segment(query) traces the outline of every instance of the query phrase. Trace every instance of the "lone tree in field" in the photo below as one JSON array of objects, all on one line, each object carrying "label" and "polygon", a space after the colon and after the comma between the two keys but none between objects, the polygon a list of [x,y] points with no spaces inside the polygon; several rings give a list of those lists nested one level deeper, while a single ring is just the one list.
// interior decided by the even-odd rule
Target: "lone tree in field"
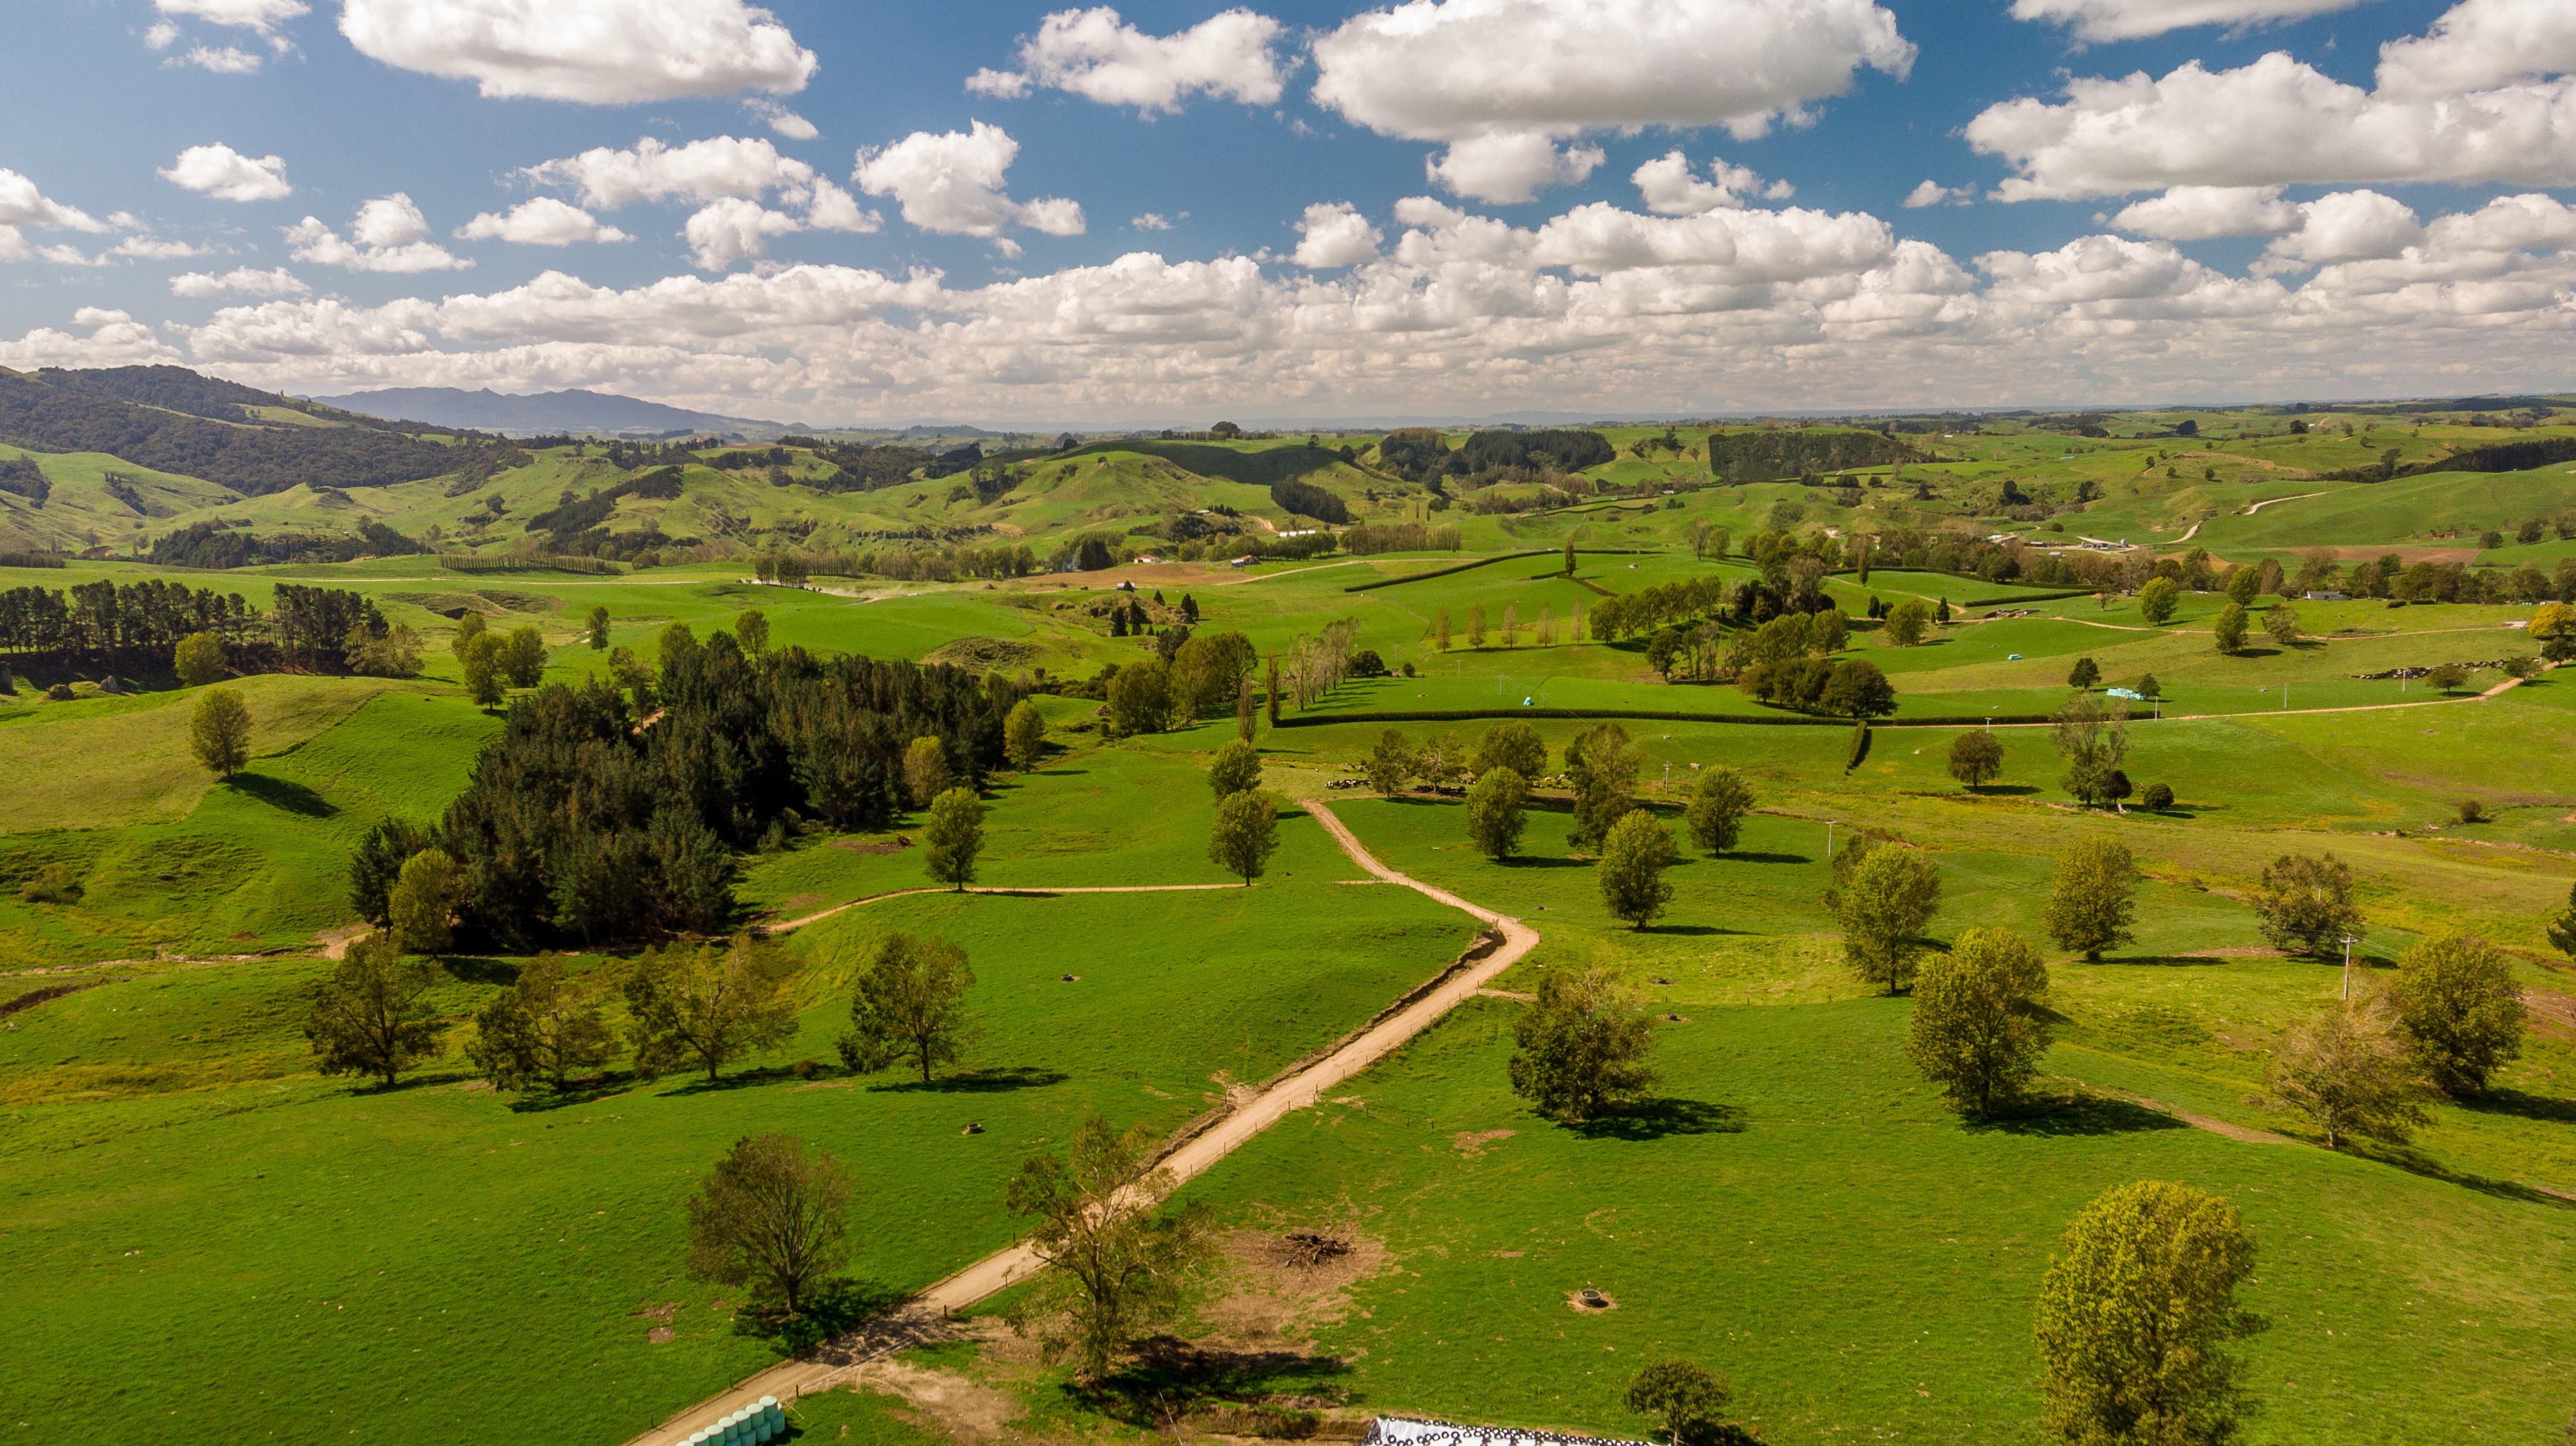
[{"label": "lone tree in field", "polygon": [[1466,793],[1469,838],[1478,850],[1496,862],[1504,862],[1518,851],[1525,824],[1524,811],[1528,793],[1527,781],[1512,768],[1497,766],[1482,772]]},{"label": "lone tree in field", "polygon": [[1262,775],[1262,765],[1259,750],[1246,740],[1231,740],[1219,749],[1208,775],[1209,785],[1219,801],[1246,790],[1259,788]]},{"label": "lone tree in field", "polygon": [[1918,600],[1910,600],[1896,606],[1886,617],[1884,625],[1887,636],[1896,646],[1911,647],[1920,643],[1931,620],[1931,612]]},{"label": "lone tree in field", "polygon": [[174,670],[185,687],[202,687],[221,681],[228,669],[221,639],[213,632],[199,632],[182,639],[174,649]]},{"label": "lone tree in field", "polygon": [[2267,611],[2264,621],[2266,632],[2284,648],[2295,646],[2302,635],[2300,619],[2296,609],[2286,601],[2274,605]]},{"label": "lone tree in field", "polygon": [[2099,683],[2101,676],[2100,668],[2090,656],[2079,657],[2069,672],[2068,685],[2072,689],[2089,690]]},{"label": "lone tree in field", "polygon": [[561,958],[547,954],[524,967],[510,989],[474,1016],[478,1034],[465,1050],[477,1069],[501,1091],[523,1091],[543,1082],[559,1092],[567,1090],[575,1077],[603,1067],[614,1053],[615,1037],[604,1021],[595,992],[571,979]]},{"label": "lone tree in field", "polygon": [[1948,955],[1935,955],[1924,964],[1917,979],[1907,1050],[1927,1079],[1942,1086],[1950,1105],[1980,1120],[2021,1095],[2051,1040],[2040,1010],[2049,985],[2046,968],[2030,944],[2005,929],[1972,928],[1962,932]]},{"label": "lone tree in field", "polygon": [[1468,771],[1479,776],[1494,768],[1507,768],[1521,775],[1524,780],[1535,780],[1546,772],[1547,748],[1532,725],[1520,722],[1507,722],[1488,731],[1478,740]]},{"label": "lone tree in field", "polygon": [[1626,731],[1614,723],[1606,723],[1577,736],[1567,747],[1566,767],[1574,786],[1574,828],[1568,836],[1569,846],[1597,850],[1610,828],[1633,808],[1633,787],[1639,763]]},{"label": "lone tree in field", "polygon": [[595,605],[589,611],[585,620],[585,629],[588,646],[595,651],[605,650],[609,644],[611,614],[604,605]]},{"label": "lone tree in field", "polygon": [[1843,932],[1845,960],[1861,978],[1892,995],[1912,986],[1923,931],[1939,908],[1940,888],[1937,871],[1917,850],[1881,845],[1864,853],[1835,892],[1834,907]]},{"label": "lone tree in field", "polygon": [[2389,991],[2414,1062],[2440,1091],[2457,1099],[2485,1094],[2491,1074],[2520,1054],[2526,1019],[2525,1006],[2504,954],[2486,941],[2454,932],[2419,943],[2401,961],[2398,976]]},{"label": "lone tree in field", "polygon": [[836,1042],[843,1064],[855,1073],[877,1073],[901,1061],[918,1069],[923,1085],[931,1083],[934,1066],[954,1062],[972,1033],[963,1000],[976,981],[963,948],[941,940],[916,940],[900,933],[887,936],[858,980],[851,1011],[851,1030]]},{"label": "lone tree in field", "polygon": [[1031,700],[1023,697],[1006,716],[1004,728],[1005,757],[1015,771],[1024,773],[1030,770],[1043,754],[1045,726],[1042,715]]},{"label": "lone tree in field", "polygon": [[2150,580],[2139,590],[2138,599],[2141,614],[2147,622],[2161,626],[2174,616],[2181,594],[2180,585],[2171,579],[2159,577]]},{"label": "lone tree in field", "polygon": [[1670,1359],[1649,1363],[1631,1380],[1623,1401],[1630,1412],[1660,1420],[1670,1446],[1732,1446],[1736,1442],[1749,1442],[1754,1438],[1721,1419],[1734,1394],[1719,1376],[1689,1361]]},{"label": "lone tree in field", "polygon": [[2003,756],[2002,744],[1991,731],[1980,730],[1956,736],[1949,751],[1947,766],[1949,775],[1972,791],[1981,789],[1984,784],[1999,775]]},{"label": "lone tree in field", "polygon": [[2433,667],[2425,677],[2428,685],[2447,695],[2458,692],[2468,681],[2469,672],[2464,666],[2454,663],[2446,663]]},{"label": "lone tree in field", "polygon": [[460,632],[459,655],[463,683],[472,701],[486,710],[497,705],[506,697],[507,681],[504,675],[503,659],[508,647],[501,637],[481,628],[477,614],[468,613],[466,617],[478,625],[470,636]]},{"label": "lone tree in field", "polygon": [[1751,789],[1734,770],[1724,767],[1713,767],[1703,772],[1685,812],[1685,822],[1695,846],[1714,855],[1731,851],[1740,839],[1743,816],[1752,809],[1755,799]]},{"label": "lone tree in field", "polygon": [[961,892],[975,879],[977,863],[984,841],[982,820],[985,808],[971,788],[955,787],[942,792],[932,801],[924,828],[925,866],[930,877]]},{"label": "lone tree in field", "polygon": [[2243,605],[2231,600],[2221,608],[2213,623],[2213,634],[2216,647],[2223,653],[2234,655],[2243,648],[2249,629],[2249,614]]},{"label": "lone tree in field", "polygon": [[412,855],[403,863],[387,901],[388,916],[395,936],[407,951],[428,954],[443,953],[451,943],[450,920],[459,888],[454,860],[442,850],[431,846]]},{"label": "lone tree in field", "polygon": [[443,971],[433,959],[404,960],[399,941],[387,931],[354,942],[314,999],[304,1031],[317,1053],[317,1067],[323,1075],[354,1074],[374,1076],[384,1088],[392,1088],[403,1071],[419,1061],[443,1053],[436,1015],[426,994],[439,982]]},{"label": "lone tree in field", "polygon": [[2219,1446],[2232,1440],[2247,1406],[2242,1384],[2246,1365],[2223,1347],[2263,1329],[2262,1322],[2236,1305],[2235,1291],[2255,1270],[2255,1241],[2226,1200],[2180,1182],[2144,1181],[2111,1188],[2094,1201],[2073,1221],[2044,1278],[2035,1335],[2044,1370],[2045,1426],[2067,1446]]},{"label": "lone tree in field", "polygon": [[534,626],[521,626],[513,629],[503,643],[499,659],[500,670],[512,687],[525,689],[537,687],[542,680],[547,655],[542,632]]},{"label": "lone tree in field", "polygon": [[213,689],[201,694],[191,714],[190,741],[191,752],[201,765],[219,777],[229,779],[248,764],[251,720],[249,709],[238,695],[227,689]]},{"label": "lone tree in field", "polygon": [[2403,1144],[2430,1119],[2417,1102],[2422,1091],[2408,1064],[2406,1042],[2384,1000],[2376,997],[2331,1008],[2286,1030],[2266,1064],[2265,1089],[2257,1104],[2306,1118],[2323,1132],[2328,1149],[2338,1149],[2347,1136]]},{"label": "lone tree in field", "polygon": [[727,1285],[751,1284],[755,1303],[775,1306],[786,1319],[798,1319],[814,1288],[847,1266],[849,1255],[847,1239],[851,1178],[840,1160],[792,1135],[772,1132],[739,1140],[686,1203],[689,1225],[688,1276]]},{"label": "lone tree in field", "polygon": [[2353,876],[2349,867],[2329,853],[2321,855],[2282,855],[2264,869],[2253,903],[2264,938],[2275,947],[2290,952],[2321,956],[2334,953],[2344,936],[2358,930],[2363,920],[2353,898]]},{"label": "lone tree in field", "polygon": [[769,627],[765,615],[756,608],[745,611],[737,617],[734,629],[736,639],[744,653],[754,659],[766,653],[769,643]]},{"label": "lone tree in field", "polygon": [[2125,703],[2106,709],[2096,697],[2089,693],[2076,695],[2055,716],[2051,741],[2068,766],[2060,785],[2083,804],[2098,805],[2112,801],[2127,748]]},{"label": "lone tree in field", "polygon": [[1669,906],[1674,888],[1663,874],[1679,857],[1669,830],[1649,811],[1635,808],[1610,828],[1596,870],[1606,909],[1640,931]]},{"label": "lone tree in field", "polygon": [[1645,1062],[1653,1043],[1653,1024],[1621,977],[1607,964],[1591,964],[1578,969],[1556,968],[1541,974],[1536,999],[1515,1025],[1516,1050],[1507,1067],[1512,1091],[1548,1117],[1576,1124],[1638,1099],[1658,1078]]},{"label": "lone tree in field", "polygon": [[954,786],[955,780],[944,743],[936,737],[923,736],[913,739],[903,757],[903,780],[908,800],[915,809],[927,808],[935,798]]},{"label": "lone tree in field", "polygon": [[638,957],[625,989],[637,1072],[650,1078],[687,1063],[704,1069],[711,1084],[723,1066],[757,1049],[773,1047],[795,1036],[795,1006],[783,993],[792,966],[769,945],[745,933],[722,945],[673,943]]},{"label": "lone tree in field", "polygon": [[1217,807],[1209,851],[1210,860],[1243,879],[1247,887],[1266,870],[1266,865],[1277,845],[1276,805],[1271,797],[1259,789],[1245,789],[1223,799]]},{"label": "lone tree in field", "polygon": [[1200,1200],[1178,1209],[1154,1209],[1176,1182],[1153,1162],[1161,1141],[1154,1128],[1141,1122],[1122,1134],[1095,1114],[1076,1129],[1067,1158],[1046,1152],[1030,1155],[1006,1189],[1006,1205],[1013,1213],[1036,1218],[1029,1247],[1048,1268],[1008,1314],[1016,1333],[1037,1330],[1048,1361],[1072,1357],[1078,1380],[1100,1380],[1127,1347],[1161,1328],[1176,1315],[1187,1290],[1215,1254],[1215,1237],[1208,1204]]},{"label": "lone tree in field", "polygon": [[2137,873],[2130,849],[2115,840],[2098,838],[2082,841],[2062,856],[2055,872],[2043,919],[2047,933],[2061,948],[2081,954],[2087,962],[2098,962],[2104,950],[2132,941]]},{"label": "lone tree in field", "polygon": [[1363,764],[1364,775],[1372,788],[1384,799],[1392,801],[1402,793],[1416,766],[1416,754],[1400,730],[1390,728],[1383,731],[1377,743]]}]

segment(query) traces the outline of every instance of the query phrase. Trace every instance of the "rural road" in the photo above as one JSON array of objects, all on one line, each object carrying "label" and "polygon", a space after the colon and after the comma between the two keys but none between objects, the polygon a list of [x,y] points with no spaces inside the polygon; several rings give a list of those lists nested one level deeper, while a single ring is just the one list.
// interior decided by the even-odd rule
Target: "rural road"
[{"label": "rural road", "polygon": [[2263,500],[2249,506],[2244,515],[2252,516],[2264,508],[2278,503],[2327,495],[2324,491],[2319,493],[2303,494]]},{"label": "rural road", "polygon": [[[1303,804],[1356,864],[1381,881],[1409,887],[1437,902],[1469,914],[1503,934],[1503,946],[1447,979],[1439,988],[1263,1092],[1165,1157],[1162,1165],[1178,1183],[1191,1179],[1291,1112],[1318,1104],[1326,1093],[1404,1044],[1459,1004],[1477,995],[1539,943],[1542,936],[1520,922],[1393,870],[1375,859],[1324,802],[1304,799]],[[780,1363],[632,1438],[627,1446],[685,1446],[691,1432],[771,1395],[789,1404],[801,1393],[832,1388],[869,1360],[912,1343],[914,1326],[931,1325],[1025,1278],[1039,1267],[1026,1245],[1013,1245],[929,1286],[900,1307],[798,1358]],[[981,889],[972,892],[1024,894],[1231,888],[1233,884],[1059,890]],[[871,901],[939,890],[925,889],[877,895],[771,928],[781,932]]]}]

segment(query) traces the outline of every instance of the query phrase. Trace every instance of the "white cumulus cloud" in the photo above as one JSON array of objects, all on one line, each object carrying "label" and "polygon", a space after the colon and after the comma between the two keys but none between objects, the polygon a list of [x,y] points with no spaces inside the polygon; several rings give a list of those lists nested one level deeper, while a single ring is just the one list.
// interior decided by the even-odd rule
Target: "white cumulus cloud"
[{"label": "white cumulus cloud", "polygon": [[189,259],[213,254],[214,248],[194,243],[143,236],[129,236],[120,241],[108,254],[146,260]]},{"label": "white cumulus cloud", "polygon": [[2111,224],[2122,230],[2174,241],[2194,241],[2233,236],[2276,235],[2299,228],[2300,208],[2279,199],[2282,186],[2253,187],[2177,186],[2158,197],[2130,204],[2114,217]]},{"label": "white cumulus cloud", "polygon": [[173,295],[192,298],[207,298],[229,293],[265,296],[307,295],[311,287],[284,269],[257,270],[241,267],[221,275],[198,272],[186,273],[170,278],[170,289]]},{"label": "white cumulus cloud", "polygon": [[2061,103],[2025,98],[1992,106],[1973,119],[1964,132],[1976,151],[2004,157],[2019,171],[1995,192],[2003,200],[2082,198],[2177,186],[2257,187],[2266,185],[2431,182],[2549,186],[2576,184],[2576,79],[2427,98],[2391,98],[2339,82],[2276,51],[2244,67],[2213,72],[2192,61],[2158,79],[2140,72],[2121,79],[2079,78],[2068,83]]},{"label": "white cumulus cloud", "polygon": [[1296,265],[1313,269],[1339,268],[1374,259],[1383,235],[1350,203],[1319,203],[1307,206],[1297,227],[1302,236],[1292,258]]},{"label": "white cumulus cloud", "polygon": [[1173,229],[1173,222],[1159,213],[1147,212],[1134,217],[1130,223],[1131,228],[1141,231],[1169,231]]},{"label": "white cumulus cloud", "polygon": [[980,70],[966,82],[969,91],[1015,100],[1037,87],[1062,90],[1102,104],[1133,107],[1144,114],[1176,112],[1187,95],[1201,93],[1259,105],[1273,105],[1281,96],[1285,77],[1273,50],[1283,29],[1279,21],[1243,8],[1229,9],[1185,31],[1156,38],[1123,21],[1115,8],[1103,6],[1087,10],[1065,10],[1045,16],[1035,37],[1022,41],[1017,72]]},{"label": "white cumulus cloud", "polygon": [[2382,95],[2401,98],[2430,98],[2491,88],[2576,71],[2576,8],[2558,0],[2464,0],[2437,20],[2425,36],[2392,40],[2381,47],[2376,86]]},{"label": "white cumulus cloud", "polygon": [[1765,184],[1752,169],[1713,159],[1709,168],[1712,179],[1700,180],[1684,152],[1678,148],[1640,166],[1630,175],[1649,211],[1662,215],[1691,215],[1714,209],[1743,207],[1746,195],[1757,194],[1766,199],[1785,199],[1794,194],[1794,187],[1784,180]]},{"label": "white cumulus cloud", "polygon": [[171,67],[192,66],[219,74],[249,74],[258,71],[264,63],[260,55],[236,46],[212,47],[198,44],[184,54],[167,59],[163,65]]},{"label": "white cumulus cloud", "polygon": [[1411,0],[1392,9],[1357,15],[1314,43],[1317,102],[1382,135],[1449,143],[1450,155],[1434,163],[1433,179],[1460,194],[1496,201],[1524,200],[1539,187],[1582,179],[1599,161],[1557,144],[1594,131],[1723,126],[1741,140],[1760,136],[1776,124],[1808,122],[1811,103],[1844,93],[1861,67],[1903,78],[1916,55],[1890,12],[1868,0]]},{"label": "white cumulus cloud", "polygon": [[447,78],[474,80],[486,98],[528,97],[605,104],[726,95],[749,89],[786,94],[804,89],[819,63],[770,12],[735,0],[372,0],[346,0],[339,28],[360,53],[394,67]]},{"label": "white cumulus cloud", "polygon": [[766,257],[768,238],[793,233],[803,228],[795,216],[767,209],[754,200],[736,197],[712,202],[688,218],[681,233],[691,246],[693,263],[703,270],[722,271],[738,260]]},{"label": "white cumulus cloud", "polygon": [[907,223],[934,233],[999,238],[1008,227],[1019,226],[1061,236],[1084,234],[1085,224],[1079,205],[1059,197],[1020,203],[1001,193],[1006,174],[1018,151],[1018,143],[998,126],[973,120],[970,131],[935,134],[920,131],[881,149],[859,151],[853,180],[868,195],[895,198]]},{"label": "white cumulus cloud", "polygon": [[159,176],[179,186],[223,200],[245,202],[279,199],[292,194],[293,188],[286,179],[286,162],[276,153],[256,159],[235,151],[227,144],[215,143],[189,147],[178,154],[172,167],[158,171]]},{"label": "white cumulus cloud", "polygon": [[78,208],[66,205],[44,196],[34,180],[12,170],[0,167],[0,225],[70,229],[91,233],[106,232],[110,228]]},{"label": "white cumulus cloud", "polygon": [[134,321],[125,311],[83,307],[74,312],[74,325],[94,328],[87,338],[48,328],[35,328],[17,341],[0,340],[0,365],[25,371],[43,367],[91,368],[174,363],[186,360],[182,353],[158,339],[150,326]]},{"label": "white cumulus cloud", "polygon": [[2298,224],[2272,242],[2254,269],[2262,273],[2278,273],[2314,265],[2398,258],[2425,239],[2425,230],[2414,210],[2381,193],[2366,189],[2332,194],[2297,206]]},{"label": "white cumulus cloud", "polygon": [[815,173],[807,163],[782,155],[766,139],[723,136],[691,141],[676,148],[647,136],[630,149],[594,148],[568,158],[547,161],[519,172],[533,183],[575,186],[583,204],[613,209],[639,201],[690,200],[701,204],[723,198],[756,198],[773,189],[802,187],[811,183]]},{"label": "white cumulus cloud", "polygon": [[619,242],[632,239],[624,232],[602,223],[586,211],[552,197],[537,197],[514,207],[506,214],[480,213],[455,233],[462,240],[496,239],[519,244],[562,246],[583,242]]},{"label": "white cumulus cloud", "polygon": [[2192,26],[2222,25],[2237,29],[2300,19],[2350,8],[2364,0],[2014,0],[2011,15],[2020,20],[2059,23],[2068,26],[2081,41],[2106,42],[2149,37]]},{"label": "white cumulus cloud", "polygon": [[803,116],[789,110],[779,102],[766,96],[755,96],[745,103],[746,108],[765,123],[773,133],[795,140],[811,140],[820,136],[819,128]]},{"label": "white cumulus cloud", "polygon": [[1910,210],[1946,204],[1965,205],[1971,202],[1976,187],[1963,185],[1958,187],[1946,188],[1928,178],[1920,182],[1902,201],[1902,206]]},{"label": "white cumulus cloud", "polygon": [[396,193],[367,201],[360,207],[350,231],[354,240],[343,238],[310,215],[285,232],[294,260],[370,272],[403,273],[464,269],[475,264],[426,239],[429,231],[425,217],[406,194]]}]

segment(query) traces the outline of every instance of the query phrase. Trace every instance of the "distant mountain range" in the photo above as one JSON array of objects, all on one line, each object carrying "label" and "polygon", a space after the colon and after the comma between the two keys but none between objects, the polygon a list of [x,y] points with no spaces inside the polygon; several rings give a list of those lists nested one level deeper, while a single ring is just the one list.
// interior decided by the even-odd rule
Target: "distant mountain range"
[{"label": "distant mountain range", "polygon": [[312,401],[369,416],[523,436],[562,434],[667,436],[713,434],[763,441],[799,429],[794,425],[704,413],[628,397],[585,390],[566,390],[529,395],[503,395],[487,389],[472,391],[450,388],[393,388]]}]

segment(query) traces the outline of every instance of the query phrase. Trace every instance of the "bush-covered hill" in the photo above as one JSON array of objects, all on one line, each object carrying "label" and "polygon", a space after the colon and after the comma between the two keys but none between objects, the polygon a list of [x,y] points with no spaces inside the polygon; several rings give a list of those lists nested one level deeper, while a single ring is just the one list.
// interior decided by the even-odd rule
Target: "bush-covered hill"
[{"label": "bush-covered hill", "polygon": [[[285,399],[175,368],[129,368],[100,372],[47,371],[33,375],[0,371],[0,440],[45,452],[108,453],[141,467],[200,478],[253,497],[304,485],[319,487],[379,486],[437,476],[469,466],[506,444],[448,446],[375,425],[253,425],[257,407],[285,407],[310,417],[316,414]],[[336,423],[339,413],[315,418]]]}]

